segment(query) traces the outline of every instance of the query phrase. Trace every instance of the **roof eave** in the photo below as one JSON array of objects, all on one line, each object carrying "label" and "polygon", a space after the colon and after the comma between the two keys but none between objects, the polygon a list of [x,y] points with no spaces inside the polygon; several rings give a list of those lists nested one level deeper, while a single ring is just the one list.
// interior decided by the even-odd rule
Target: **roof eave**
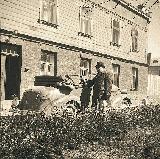
[{"label": "roof eave", "polygon": [[130,11],[143,18],[146,20],[147,20],[148,23],[150,23],[150,16],[149,16],[142,11],[133,6],[129,3],[128,3],[123,0],[112,0],[115,2],[119,4]]}]

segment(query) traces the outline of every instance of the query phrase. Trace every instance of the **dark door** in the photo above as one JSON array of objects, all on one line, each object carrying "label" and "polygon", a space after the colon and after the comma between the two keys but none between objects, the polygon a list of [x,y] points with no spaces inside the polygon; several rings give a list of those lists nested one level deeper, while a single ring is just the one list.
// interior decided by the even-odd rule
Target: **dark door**
[{"label": "dark door", "polygon": [[1,48],[1,53],[4,58],[2,59],[4,60],[3,62],[4,64],[2,69],[4,74],[5,79],[4,80],[4,88],[5,100],[11,100],[13,99],[13,95],[20,97],[20,91],[21,73],[21,47],[19,46],[10,44],[2,43]]},{"label": "dark door", "polygon": [[5,69],[6,67],[6,79],[5,94],[5,99],[7,100],[12,99],[12,95],[15,95],[19,97],[20,95],[20,70],[19,61],[19,57],[15,56],[10,56],[12,55],[6,57]]}]

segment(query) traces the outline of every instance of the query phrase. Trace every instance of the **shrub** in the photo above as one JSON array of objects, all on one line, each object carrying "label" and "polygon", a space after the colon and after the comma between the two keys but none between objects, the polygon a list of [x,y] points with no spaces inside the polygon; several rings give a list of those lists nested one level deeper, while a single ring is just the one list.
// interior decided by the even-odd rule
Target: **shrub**
[{"label": "shrub", "polygon": [[160,128],[159,124],[160,114],[160,105],[151,106],[146,106],[124,109],[119,111],[109,110],[104,114],[89,113],[78,115],[77,118],[57,117],[53,115],[48,117],[43,114],[31,114],[27,113],[26,115],[15,116],[1,117],[1,128],[2,144],[0,154],[1,158],[21,159],[26,158],[30,159],[51,158],[64,158],[68,155],[71,158],[97,158],[98,155],[105,159],[107,155],[111,157],[116,156],[116,158],[147,158],[146,156],[154,158],[160,157],[159,151],[160,147]]}]

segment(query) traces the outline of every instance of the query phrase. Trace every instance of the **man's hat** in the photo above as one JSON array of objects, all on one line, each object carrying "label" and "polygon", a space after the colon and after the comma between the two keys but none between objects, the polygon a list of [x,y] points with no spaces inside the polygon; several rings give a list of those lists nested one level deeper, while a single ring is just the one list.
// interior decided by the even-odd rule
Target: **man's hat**
[{"label": "man's hat", "polygon": [[105,66],[103,62],[97,62],[97,65],[94,67],[98,68],[102,67],[105,68]]}]

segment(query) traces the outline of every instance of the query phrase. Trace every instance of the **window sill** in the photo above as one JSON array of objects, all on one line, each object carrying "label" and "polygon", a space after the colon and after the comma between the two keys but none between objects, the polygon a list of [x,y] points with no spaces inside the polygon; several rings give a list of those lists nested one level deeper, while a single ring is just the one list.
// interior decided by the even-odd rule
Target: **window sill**
[{"label": "window sill", "polygon": [[110,42],[110,45],[115,46],[117,46],[119,48],[121,45],[118,44],[113,42]]},{"label": "window sill", "polygon": [[140,51],[138,50],[131,50],[131,52],[138,53]]},{"label": "window sill", "polygon": [[59,27],[57,26],[59,25],[55,24],[42,20],[38,19],[38,23],[43,24],[49,26],[50,26],[57,29]]},{"label": "window sill", "polygon": [[78,32],[78,35],[85,37],[87,37],[91,39],[92,36],[88,34],[86,34],[82,32]]},{"label": "window sill", "polygon": [[135,88],[131,88],[130,91],[137,91],[139,90]]}]

